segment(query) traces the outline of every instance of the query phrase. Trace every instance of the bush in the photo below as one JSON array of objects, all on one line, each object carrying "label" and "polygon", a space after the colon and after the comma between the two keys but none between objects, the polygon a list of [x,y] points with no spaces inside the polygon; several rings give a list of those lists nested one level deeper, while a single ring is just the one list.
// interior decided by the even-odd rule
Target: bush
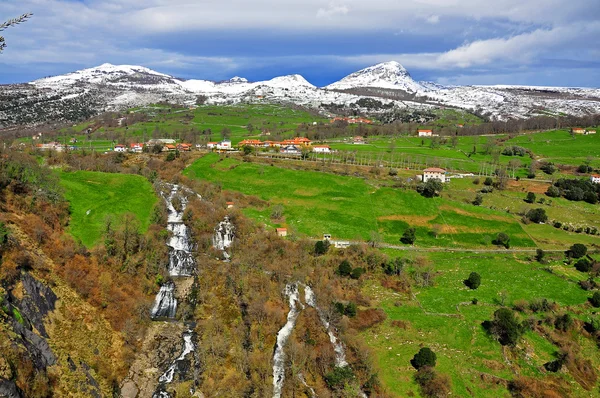
[{"label": "bush", "polygon": [[574,258],[579,258],[584,257],[587,253],[587,248],[585,245],[581,244],[578,243],[571,246],[567,253],[568,256]]},{"label": "bush", "polygon": [[546,192],[546,195],[550,197],[559,197],[561,196],[561,192],[559,188],[553,185],[549,187]]},{"label": "bush", "polygon": [[600,292],[595,292],[591,298],[589,300],[593,307],[598,308],[600,308]]},{"label": "bush", "polygon": [[400,275],[402,272],[404,264],[404,260],[399,257],[395,259],[382,264],[383,269],[385,273],[386,274],[391,276],[396,275]]},{"label": "bush", "polygon": [[528,203],[534,203],[536,201],[536,197],[535,193],[531,192],[528,192],[527,196],[525,200]]},{"label": "bush", "polygon": [[436,178],[427,180],[427,182],[421,185],[417,189],[422,196],[429,198],[435,197],[439,195],[443,189],[444,186],[442,181]]},{"label": "bush", "polygon": [[557,316],[554,322],[554,324],[555,328],[564,332],[568,331],[572,326],[573,326],[574,322],[569,313],[560,316]]},{"label": "bush", "polygon": [[515,317],[513,311],[506,308],[501,308],[494,312],[494,319],[491,321],[486,321],[483,325],[502,345],[515,346],[523,333],[524,329]]},{"label": "bush", "polygon": [[407,244],[414,244],[414,243],[416,239],[415,228],[411,227],[404,231],[404,232],[400,240],[402,243]]},{"label": "bush", "polygon": [[575,263],[575,267],[578,271],[583,272],[588,272],[592,269],[592,265],[590,261],[585,258],[581,258]]},{"label": "bush", "polygon": [[437,358],[435,353],[431,349],[427,347],[422,347],[419,351],[413,358],[410,362],[413,367],[418,370],[426,366],[431,367],[435,367]]},{"label": "bush", "polygon": [[508,249],[510,246],[510,238],[507,234],[503,233],[498,233],[497,237],[496,238],[493,242],[494,244],[499,246],[503,246]]},{"label": "bush", "polygon": [[545,173],[550,175],[554,173],[557,169],[554,165],[553,163],[549,162],[550,163],[546,163],[539,168]]},{"label": "bush", "polygon": [[450,378],[446,375],[440,375],[433,369],[429,367],[423,367],[414,375],[415,382],[419,385],[421,396],[429,398],[436,398],[447,397],[450,393],[451,389]]},{"label": "bush", "polygon": [[392,168],[390,168],[389,173],[388,171],[389,176],[397,176],[398,172],[396,169]]},{"label": "bush", "polygon": [[357,267],[352,270],[350,276],[353,279],[357,280],[367,271],[363,268]]},{"label": "bush", "polygon": [[481,193],[477,193],[475,198],[472,203],[474,205],[478,206],[482,204],[483,202],[483,195]]},{"label": "bush", "polygon": [[589,173],[593,171],[593,169],[591,166],[587,165],[583,164],[585,165],[580,165],[577,170],[580,173]]},{"label": "bush", "polygon": [[542,249],[538,248],[536,251],[536,255],[535,257],[538,262],[542,263],[544,260],[545,253]]},{"label": "bush", "polygon": [[168,152],[168,153],[165,160],[171,162],[169,161],[174,161],[176,159],[176,155],[175,152]]},{"label": "bush", "polygon": [[349,366],[339,367],[336,366],[332,371],[325,375],[325,380],[328,386],[332,389],[340,389],[344,387],[348,382],[354,379],[354,375],[352,370]]},{"label": "bush", "polygon": [[548,219],[548,217],[545,210],[541,208],[535,208],[537,209],[532,209],[527,212],[526,217],[526,218],[532,222],[537,223],[545,223]]},{"label": "bush", "polygon": [[471,272],[471,273],[468,278],[464,281],[465,285],[471,289],[475,290],[479,287],[481,282],[481,278],[479,274],[475,272]]},{"label": "bush", "polygon": [[493,184],[493,179],[490,177],[486,177],[486,179],[484,181],[484,185],[488,186],[492,186]]},{"label": "bush", "polygon": [[328,240],[324,240],[326,241],[317,241],[315,244],[314,252],[317,256],[326,254],[330,246],[330,244]]},{"label": "bush", "polygon": [[352,267],[349,261],[347,260],[343,260],[340,264],[338,268],[338,274],[342,276],[350,276],[352,272]]}]

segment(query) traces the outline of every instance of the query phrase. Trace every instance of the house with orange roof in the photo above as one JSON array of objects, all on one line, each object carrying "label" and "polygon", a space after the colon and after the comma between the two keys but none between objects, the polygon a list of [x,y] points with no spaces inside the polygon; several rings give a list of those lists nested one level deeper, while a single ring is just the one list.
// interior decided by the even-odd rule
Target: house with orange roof
[{"label": "house with orange roof", "polygon": [[130,149],[129,149],[131,152],[140,153],[143,151],[144,144],[142,143],[131,143],[130,145]]},{"label": "house with orange roof", "polygon": [[449,180],[446,176],[446,171],[445,169],[432,167],[433,168],[428,168],[424,170],[423,171],[423,176],[422,178],[423,182],[427,182],[429,180],[434,179],[438,179],[443,182],[448,182]]},{"label": "house with orange roof", "polygon": [[239,142],[238,146],[242,147],[245,146],[256,147],[260,147],[264,146],[264,143],[262,141],[253,139],[247,139],[249,140],[244,140],[240,142]]},{"label": "house with orange roof", "polygon": [[177,149],[176,145],[172,144],[167,144],[163,146],[163,151],[176,151]]},{"label": "house with orange roof", "polygon": [[207,144],[207,148],[212,149],[217,147],[218,143],[219,142],[208,142]]},{"label": "house with orange roof", "polygon": [[573,128],[571,129],[572,133],[577,134],[585,134],[585,129],[581,128]]},{"label": "house with orange roof", "polygon": [[433,131],[429,129],[419,129],[418,132],[418,136],[421,137],[429,137],[433,136]]},{"label": "house with orange roof", "polygon": [[282,237],[286,237],[287,235],[287,228],[276,228],[276,232],[278,236]]},{"label": "house with orange roof", "polygon": [[592,183],[600,184],[600,175],[595,174],[591,176],[590,179]]},{"label": "house with orange roof", "polygon": [[119,144],[114,146],[114,151],[117,152],[125,152],[127,148],[125,145],[124,145]]},{"label": "house with orange roof", "polygon": [[180,151],[191,151],[192,146],[191,144],[183,143],[182,143],[177,145],[177,149]]}]

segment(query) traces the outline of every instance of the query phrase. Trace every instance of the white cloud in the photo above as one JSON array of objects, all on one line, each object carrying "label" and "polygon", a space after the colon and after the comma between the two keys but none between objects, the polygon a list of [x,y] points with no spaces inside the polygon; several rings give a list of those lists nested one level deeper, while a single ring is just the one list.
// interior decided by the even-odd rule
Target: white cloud
[{"label": "white cloud", "polygon": [[428,23],[433,24],[438,24],[440,20],[440,19],[439,15],[430,15],[426,20]]},{"label": "white cloud", "polygon": [[347,6],[343,5],[337,5],[333,3],[330,3],[328,8],[319,8],[317,12],[317,18],[331,18],[338,15],[344,15],[348,14],[349,10]]}]

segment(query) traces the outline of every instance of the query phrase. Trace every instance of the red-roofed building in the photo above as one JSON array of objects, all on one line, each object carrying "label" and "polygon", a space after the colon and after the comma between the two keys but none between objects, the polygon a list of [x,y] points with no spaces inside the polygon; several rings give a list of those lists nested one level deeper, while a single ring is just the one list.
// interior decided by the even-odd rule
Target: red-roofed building
[{"label": "red-roofed building", "polygon": [[207,144],[207,148],[212,149],[217,147],[218,143],[219,142],[208,142]]},{"label": "red-roofed building", "polygon": [[177,149],[180,151],[191,151],[192,146],[190,145],[192,144],[182,143],[177,145]]},{"label": "red-roofed building", "polygon": [[433,132],[432,130],[424,129],[419,129],[418,132],[418,136],[421,137],[429,137],[433,136]]},{"label": "red-roofed building", "polygon": [[600,175],[597,175],[595,174],[590,177],[592,183],[595,183],[600,184]]},{"label": "red-roofed building", "polygon": [[138,153],[141,153],[143,150],[144,144],[142,143],[131,143],[130,146],[130,151]]},{"label": "red-roofed building", "polygon": [[262,141],[258,140],[251,139],[249,140],[244,140],[239,143],[238,146],[243,147],[243,146],[260,147],[264,146],[264,144]]},{"label": "red-roofed building", "polygon": [[127,148],[126,147],[125,145],[117,144],[119,145],[115,145],[114,150],[116,152],[125,152]]},{"label": "red-roofed building", "polygon": [[583,134],[585,133],[585,129],[581,128],[572,128],[572,133],[577,134]]},{"label": "red-roofed building", "polygon": [[431,179],[438,179],[443,182],[447,182],[448,181],[446,177],[446,171],[445,169],[432,167],[433,168],[428,168],[423,171],[423,182],[426,182]]},{"label": "red-roofed building", "polygon": [[278,236],[282,237],[286,237],[287,235],[287,228],[276,228],[276,232]]}]

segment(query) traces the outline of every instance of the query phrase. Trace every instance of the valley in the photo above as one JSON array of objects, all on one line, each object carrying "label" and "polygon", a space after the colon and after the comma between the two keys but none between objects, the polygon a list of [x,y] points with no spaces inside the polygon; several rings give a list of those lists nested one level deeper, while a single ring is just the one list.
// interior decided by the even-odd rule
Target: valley
[{"label": "valley", "polygon": [[[600,168],[598,134],[577,133],[577,126],[594,132],[600,123],[596,115],[531,118],[523,121],[492,121],[457,109],[409,113],[409,120],[388,123],[366,114],[362,124],[348,116],[329,116],[311,107],[278,103],[210,103],[186,106],[161,102],[79,119],[77,124],[46,126],[40,136],[23,127],[22,135],[3,130],[0,158],[0,330],[5,357],[0,359],[0,396],[239,397],[347,397],[536,396],[589,397],[599,392],[600,216],[598,184],[591,182]],[[417,355],[428,347],[435,355],[432,363],[421,367]],[[217,91],[222,84],[257,86],[240,80],[205,86]],[[168,75],[147,81],[138,76],[142,83],[171,84]],[[104,81],[104,73],[89,72],[89,81]],[[278,149],[284,144],[298,147],[291,154]],[[423,181],[427,172],[443,178]],[[43,84],[65,84],[63,77]],[[296,78],[306,90],[317,90]]]}]

